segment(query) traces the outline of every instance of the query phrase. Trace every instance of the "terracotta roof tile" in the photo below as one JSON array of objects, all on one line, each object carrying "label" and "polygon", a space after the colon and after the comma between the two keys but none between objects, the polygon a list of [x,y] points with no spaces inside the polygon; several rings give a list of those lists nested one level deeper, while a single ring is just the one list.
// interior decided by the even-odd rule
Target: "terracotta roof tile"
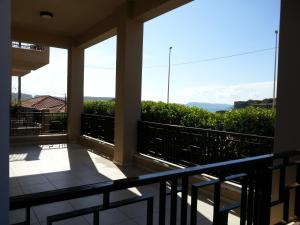
[{"label": "terracotta roof tile", "polygon": [[21,102],[21,104],[23,107],[32,108],[39,110],[44,110],[46,109],[50,111],[48,112],[65,112],[65,106],[66,104],[64,100],[55,97],[49,96],[39,96],[34,98],[25,100]]}]

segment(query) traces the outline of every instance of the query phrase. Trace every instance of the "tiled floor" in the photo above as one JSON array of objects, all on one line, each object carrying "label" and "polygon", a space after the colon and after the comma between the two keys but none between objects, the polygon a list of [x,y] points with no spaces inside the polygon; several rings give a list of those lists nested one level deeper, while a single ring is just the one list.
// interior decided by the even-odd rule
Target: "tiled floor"
[{"label": "tiled floor", "polygon": [[[78,145],[62,144],[57,145],[47,145],[39,146],[35,145],[19,146],[12,147],[10,157],[10,192],[12,196],[51,190],[117,179],[141,175],[147,173],[136,167],[118,167],[109,160],[101,156],[96,154],[90,149]],[[31,224],[36,225],[45,225],[47,216],[82,208],[102,204],[102,196],[98,195],[88,197],[34,207],[31,211]],[[107,225],[142,225],[146,224],[146,203],[144,202],[105,211],[100,213],[100,224]],[[114,201],[144,194],[153,194],[155,198],[154,201],[154,225],[158,224],[158,185],[150,185],[111,193],[111,201]],[[211,224],[212,216],[212,208],[208,198],[204,197],[198,203],[198,224]],[[92,216],[89,215],[53,224],[62,225],[87,225],[92,224]],[[11,211],[11,224],[23,221],[25,214],[24,210]],[[229,219],[232,225],[239,223],[239,219],[236,215],[230,214]],[[169,200],[167,202],[167,213],[170,208]],[[180,200],[180,195],[178,195],[178,203]],[[180,210],[180,204],[178,204],[178,210]],[[166,219],[168,225],[169,218]]]}]

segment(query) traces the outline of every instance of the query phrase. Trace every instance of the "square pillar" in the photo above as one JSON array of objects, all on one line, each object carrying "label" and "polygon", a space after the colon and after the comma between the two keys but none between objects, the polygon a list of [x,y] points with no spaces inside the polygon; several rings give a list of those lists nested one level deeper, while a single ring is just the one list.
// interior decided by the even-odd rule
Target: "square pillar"
[{"label": "square pillar", "polygon": [[68,50],[68,68],[67,91],[67,104],[68,122],[68,126],[67,130],[68,134],[68,138],[70,142],[77,142],[80,136],[81,122],[81,114],[83,111],[83,106],[84,84],[84,48],[77,48],[73,47]]},{"label": "square pillar", "polygon": [[0,3],[0,69],[0,122],[1,126],[0,133],[0,225],[9,224],[9,134],[10,124],[9,120],[11,88],[11,38],[10,34],[11,18],[11,0],[1,0]]},{"label": "square pillar", "polygon": [[[281,0],[281,7],[279,49],[278,74],[278,82],[276,108],[275,140],[274,145],[274,153],[295,150],[300,148],[300,134],[299,130],[300,124],[300,107],[299,103],[300,95],[300,19],[300,0]],[[272,208],[271,215],[271,224],[274,224],[283,219],[283,203],[277,206]],[[279,173],[273,173],[273,196],[274,200],[277,199],[279,188]],[[295,181],[295,168],[289,168],[286,177],[287,184],[291,183]],[[295,201],[299,209],[300,197],[300,192],[298,191],[296,195],[293,191],[291,194],[290,199]],[[294,201],[291,201],[290,208],[290,216],[293,217],[294,205],[295,207]]]},{"label": "square pillar", "polygon": [[137,146],[137,121],[140,120],[141,112],[141,101],[142,67],[143,41],[143,23],[131,19],[128,15],[127,10],[124,10],[118,24],[117,31],[117,57],[116,80],[115,130],[115,141],[114,162],[121,165],[131,164]]},{"label": "square pillar", "polygon": [[275,145],[275,152],[285,151],[299,149],[300,147],[300,134],[299,130],[300,124],[300,106],[299,102],[300,98],[300,0],[281,0],[281,13],[280,28],[279,51],[278,74],[278,86],[276,106],[277,111],[276,116]]}]

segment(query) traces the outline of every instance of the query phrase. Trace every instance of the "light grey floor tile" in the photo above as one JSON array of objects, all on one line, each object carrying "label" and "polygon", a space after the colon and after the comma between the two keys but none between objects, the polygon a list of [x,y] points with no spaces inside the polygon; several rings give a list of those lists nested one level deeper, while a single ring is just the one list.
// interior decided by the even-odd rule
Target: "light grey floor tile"
[{"label": "light grey floor tile", "polygon": [[40,192],[47,191],[55,190],[56,189],[54,185],[53,185],[48,182],[46,183],[45,183],[30,185],[22,186],[22,189],[24,194],[28,194]]},{"label": "light grey floor tile", "polygon": [[[13,224],[23,222],[25,221],[25,209],[18,209],[20,210],[16,210],[10,211],[10,224]],[[30,221],[32,224],[37,223],[38,223],[38,221],[32,209],[30,215],[31,219]]]},{"label": "light grey floor tile", "polygon": [[24,193],[21,187],[19,186],[13,186],[15,187],[10,187],[10,196],[16,196],[24,194]]},{"label": "light grey floor tile", "polygon": [[73,209],[69,203],[67,202],[56,202],[58,203],[53,203],[39,206],[33,207],[33,210],[35,214],[36,214],[39,221],[40,222],[46,221],[47,216],[53,215],[65,212],[72,211]]}]

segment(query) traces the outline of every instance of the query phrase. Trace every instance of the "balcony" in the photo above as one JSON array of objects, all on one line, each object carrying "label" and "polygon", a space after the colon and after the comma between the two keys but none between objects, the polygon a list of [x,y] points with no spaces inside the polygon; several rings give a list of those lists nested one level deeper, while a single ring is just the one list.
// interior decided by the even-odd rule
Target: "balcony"
[{"label": "balcony", "polygon": [[[11,224],[20,224],[25,221],[25,224],[56,224],[59,220],[66,224],[160,224],[243,224],[247,223],[260,224],[267,224],[270,217],[270,209],[279,205],[284,205],[282,213],[287,218],[295,213],[299,215],[299,201],[290,208],[290,195],[297,185],[290,185],[285,182],[287,168],[296,165],[298,169],[297,179],[299,184],[299,164],[291,158],[300,152],[276,155],[270,154],[243,159],[181,169],[168,170],[158,173],[153,173],[135,166],[121,167],[116,166],[109,158],[101,156],[93,149],[74,144],[54,144],[52,145],[13,145],[10,155],[10,162]],[[271,192],[277,188],[271,185],[272,171],[280,172],[279,191],[276,198],[271,201]],[[230,185],[238,188],[236,199],[227,199],[226,190]],[[217,175],[213,177],[204,175],[212,172]],[[272,166],[272,160],[277,162],[276,166]],[[202,179],[198,179],[201,174]]]},{"label": "balcony", "polygon": [[12,65],[11,74],[15,76],[23,76],[29,73],[33,70],[36,70],[48,64],[49,64],[49,49],[50,48],[35,44],[30,44],[12,41]]},{"label": "balcony", "polygon": [[[280,223],[285,224],[299,218],[300,198],[299,189],[300,177],[298,156],[299,152],[289,152],[300,147],[299,122],[300,107],[294,103],[299,101],[299,73],[300,33],[298,27],[300,5],[298,1],[281,1],[278,84],[276,128],[275,141],[273,153],[236,159],[212,164],[208,161],[203,164],[184,168],[174,164],[179,161],[183,165],[188,159],[174,158],[172,152],[168,152],[173,146],[176,134],[172,134],[168,142],[168,136],[158,133],[169,129],[178,131],[182,129],[159,127],[153,124],[147,124],[148,129],[156,130],[157,135],[151,140],[145,130],[145,124],[139,125],[144,134],[140,139],[137,127],[141,116],[141,90],[143,47],[143,25],[147,21],[190,2],[190,0],[128,1],[92,1],[88,4],[78,1],[74,1],[71,8],[63,4],[52,4],[43,0],[38,8],[35,1],[16,1],[2,0],[0,10],[1,20],[0,59],[0,90],[1,94],[0,105],[1,137],[0,148],[0,223],[4,225],[8,224],[9,207],[11,212],[11,223],[24,224],[99,224],[99,219],[102,224],[157,224],[161,225],[190,224],[246,224],[263,225]],[[26,145],[22,142],[10,144],[9,107],[11,86],[10,75],[22,75],[49,62],[48,53],[37,47],[12,48],[12,39],[25,43],[41,43],[53,47],[68,49],[68,112],[66,133],[63,141],[57,139],[49,141],[42,135],[36,135],[27,139],[27,143],[45,142],[49,145]],[[84,94],[84,49],[115,35],[117,36],[115,115],[113,143],[89,139],[81,135],[81,126],[82,102]],[[210,135],[209,144],[221,139],[238,146],[237,135],[229,134],[212,133],[202,130],[197,133],[189,135],[189,139],[199,140],[202,135]],[[34,125],[41,134],[49,128],[38,120]],[[226,192],[233,193],[236,189],[237,198],[225,203]],[[158,164],[163,172],[145,174],[145,168],[156,169]],[[94,132],[93,123],[90,123],[91,130],[86,132],[106,138],[102,133]],[[9,196],[8,167],[11,171],[11,196]],[[22,118],[11,126],[26,126]],[[190,143],[180,154],[188,153],[193,148]],[[144,142],[149,145],[147,149],[137,148]],[[196,148],[197,154],[204,156],[208,154]],[[174,163],[168,163],[162,159],[167,156]],[[8,160],[10,154],[10,168]],[[112,140],[111,133],[108,137]]]},{"label": "balcony", "polygon": [[[268,224],[269,220],[276,221],[275,207],[284,207],[279,211],[284,221],[293,221],[299,213],[299,204],[291,200],[291,196],[298,198],[299,186],[300,164],[293,158],[300,152],[293,152],[274,155],[269,153],[273,145],[273,138],[193,128],[188,128],[140,121],[137,126],[139,135],[138,148],[134,162],[131,166],[121,167],[113,163],[114,140],[113,136],[114,124],[112,117],[82,114],[81,145],[63,143],[38,145],[13,143],[10,154],[10,166],[11,224],[42,224],[55,224],[60,221],[66,224],[160,224],[247,224]],[[33,140],[34,135],[65,133],[67,113],[35,113],[12,114],[12,124],[17,121],[39,129],[39,133],[31,133],[31,128],[24,133],[17,133],[13,125],[10,132],[16,136],[29,135],[29,140]],[[286,180],[287,173],[293,166],[298,168],[295,183]],[[272,174],[280,173],[279,182],[272,186]],[[62,129],[50,129],[53,122],[57,125],[59,120]],[[110,152],[104,151],[108,141],[112,142]],[[152,171],[164,171],[157,173],[148,173]]]}]

